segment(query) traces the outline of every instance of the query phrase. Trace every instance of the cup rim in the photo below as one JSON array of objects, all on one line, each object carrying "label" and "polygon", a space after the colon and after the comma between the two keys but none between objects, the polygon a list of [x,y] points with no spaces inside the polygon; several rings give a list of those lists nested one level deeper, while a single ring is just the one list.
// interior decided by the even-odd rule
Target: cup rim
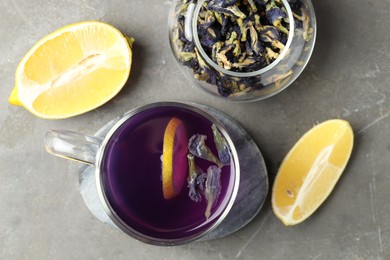
[{"label": "cup rim", "polygon": [[[235,146],[223,124],[217,119],[212,116],[206,111],[194,103],[186,102],[167,101],[165,102],[157,102],[145,105],[139,106],[125,113],[113,126],[104,138],[100,146],[96,155],[95,174],[98,196],[106,213],[116,226],[127,234],[136,239],[145,243],[160,246],[170,246],[186,244],[195,241],[199,239],[217,227],[226,217],[230,211],[236,199],[238,192],[240,176],[240,169],[238,155]],[[108,200],[104,191],[103,177],[103,173],[101,169],[101,163],[107,146],[111,138],[118,128],[129,119],[140,112],[153,108],[164,106],[170,106],[188,109],[197,113],[206,118],[217,125],[218,128],[228,143],[231,149],[232,156],[234,163],[234,183],[226,205],[221,214],[216,219],[214,223],[207,229],[189,236],[169,239],[158,238],[142,234],[142,233],[134,229],[124,222],[115,212]]]},{"label": "cup rim", "polygon": [[294,37],[294,33],[295,29],[293,13],[289,4],[287,0],[281,0],[283,4],[286,9],[289,20],[289,33],[287,42],[281,53],[275,61],[263,68],[259,70],[248,72],[239,72],[228,70],[222,67],[217,64],[207,55],[202,46],[199,40],[197,28],[197,18],[199,14],[201,8],[205,0],[199,0],[196,4],[192,19],[192,29],[193,39],[196,47],[200,53],[203,59],[204,58],[206,62],[216,70],[228,75],[236,77],[251,77],[260,75],[274,68],[286,56],[291,45]]}]

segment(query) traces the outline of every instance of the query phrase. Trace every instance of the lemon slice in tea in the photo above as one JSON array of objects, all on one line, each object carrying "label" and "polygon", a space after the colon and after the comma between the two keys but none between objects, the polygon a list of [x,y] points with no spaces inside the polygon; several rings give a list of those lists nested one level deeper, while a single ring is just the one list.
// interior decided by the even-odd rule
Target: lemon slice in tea
[{"label": "lemon slice in tea", "polygon": [[185,181],[188,174],[188,164],[187,157],[188,141],[186,129],[184,124],[179,118],[174,117],[169,120],[164,133],[162,163],[162,185],[163,195],[165,199],[171,199],[178,195],[185,185]]},{"label": "lemon slice in tea", "polygon": [[105,103],[116,95],[123,87],[129,76],[132,60],[132,54],[131,45],[133,40],[127,38],[118,30],[112,26],[101,22],[93,21],[87,21],[66,26],[48,35],[36,43],[20,62],[16,70],[15,87],[9,99],[10,104],[22,106],[38,117],[50,119],[59,119],[78,115],[91,110]]},{"label": "lemon slice in tea", "polygon": [[294,225],[300,223],[313,214],[318,207],[322,204],[332,191],[346,166],[352,152],[354,135],[351,127],[349,123],[343,120],[330,120],[317,125],[305,134],[288,153],[281,165],[275,179],[272,192],[272,207],[275,214],[285,225]]}]

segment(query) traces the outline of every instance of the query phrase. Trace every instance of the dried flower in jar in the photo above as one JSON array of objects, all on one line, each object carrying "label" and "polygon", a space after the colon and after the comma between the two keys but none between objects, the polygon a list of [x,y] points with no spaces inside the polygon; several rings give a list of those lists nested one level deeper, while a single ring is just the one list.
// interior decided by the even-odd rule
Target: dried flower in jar
[{"label": "dried flower in jar", "polygon": [[[197,25],[196,30],[200,45],[204,53],[216,64],[221,68],[229,71],[242,73],[258,71],[268,66],[278,58],[286,47],[289,35],[290,23],[286,8],[281,0],[205,0],[200,8],[197,18]],[[207,63],[191,37],[186,37],[185,31],[186,17],[190,6],[194,7],[198,2],[197,0],[180,0],[176,11],[177,23],[174,28],[174,37],[173,42],[176,46],[178,61],[191,69],[195,79],[209,83],[217,87],[219,95],[230,96],[241,95],[250,91],[263,88],[263,80],[259,77],[239,77],[227,76],[214,68]],[[301,0],[287,0],[293,13],[295,28],[302,28],[302,38],[308,42],[312,30],[309,26],[309,17],[304,13]],[[284,71],[277,78],[286,79]]]}]

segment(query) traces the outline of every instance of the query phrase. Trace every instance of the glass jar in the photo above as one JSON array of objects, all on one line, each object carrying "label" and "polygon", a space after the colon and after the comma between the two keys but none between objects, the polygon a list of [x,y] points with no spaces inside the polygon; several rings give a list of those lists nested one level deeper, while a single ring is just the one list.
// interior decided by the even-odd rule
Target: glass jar
[{"label": "glass jar", "polygon": [[[207,92],[224,99],[235,101],[256,101],[270,97],[280,92],[289,86],[301,74],[308,62],[313,51],[316,35],[316,20],[313,6],[311,0],[270,0],[266,1],[246,0],[239,1],[225,0],[176,0],[172,5],[169,18],[169,38],[172,51],[177,61],[186,74],[195,84]],[[272,49],[276,44],[268,39],[267,32],[273,28],[272,17],[268,11],[275,2],[280,6],[285,16],[274,23],[279,35],[285,33],[285,37],[280,37],[277,43],[284,42],[277,55]],[[219,56],[222,51],[218,52],[213,50],[218,50],[217,44],[222,44],[227,52],[233,52],[232,48],[238,45],[247,46],[246,53],[241,52],[241,63],[234,63],[239,69],[231,69],[232,62],[226,61],[228,54]],[[239,17],[243,12],[229,13],[238,10],[230,7],[229,2],[234,3],[238,9],[249,8],[247,3],[267,2],[268,6],[261,10],[262,6],[257,9],[258,13],[253,12]],[[220,35],[226,29],[230,32],[230,39],[222,43],[205,41],[204,33],[211,33],[211,37]],[[224,28],[222,17],[230,19],[231,28]],[[240,70],[247,63],[267,64],[263,66],[250,66]],[[253,52],[258,42],[262,42],[260,48],[265,52]],[[239,35],[237,45],[233,44],[233,31],[237,32],[235,36]],[[252,35],[251,29],[247,27],[256,28],[257,33]],[[215,10],[222,10],[222,16]],[[215,57],[222,57],[217,63]],[[246,43],[243,37],[244,33],[246,37]],[[252,58],[245,60],[245,56]],[[232,47],[226,47],[231,43]],[[239,53],[241,49],[233,53]],[[246,27],[243,27],[243,20]],[[252,71],[247,68],[252,67]]]}]

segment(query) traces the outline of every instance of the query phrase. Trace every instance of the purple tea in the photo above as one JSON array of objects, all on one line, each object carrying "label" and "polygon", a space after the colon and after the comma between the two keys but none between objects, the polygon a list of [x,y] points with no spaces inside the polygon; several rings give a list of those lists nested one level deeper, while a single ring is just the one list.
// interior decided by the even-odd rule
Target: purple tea
[{"label": "purple tea", "polygon": [[[120,126],[111,137],[107,144],[105,153],[102,159],[101,170],[106,173],[102,177],[102,184],[107,202],[115,213],[128,227],[144,236],[148,236],[159,239],[179,239],[196,235],[206,230],[216,222],[228,203],[234,186],[235,173],[233,162],[229,163],[230,159],[226,157],[227,152],[226,142],[211,121],[206,117],[187,108],[170,105],[152,107],[137,113]],[[188,157],[188,164],[184,174],[188,175],[185,184],[177,195],[169,199],[163,198],[162,175],[163,146],[165,129],[172,118],[177,118],[184,124],[190,147],[184,156]],[[217,157],[216,162],[202,158],[210,156]],[[197,174],[191,176],[191,170],[196,169]],[[219,173],[218,179],[209,177]]]}]

